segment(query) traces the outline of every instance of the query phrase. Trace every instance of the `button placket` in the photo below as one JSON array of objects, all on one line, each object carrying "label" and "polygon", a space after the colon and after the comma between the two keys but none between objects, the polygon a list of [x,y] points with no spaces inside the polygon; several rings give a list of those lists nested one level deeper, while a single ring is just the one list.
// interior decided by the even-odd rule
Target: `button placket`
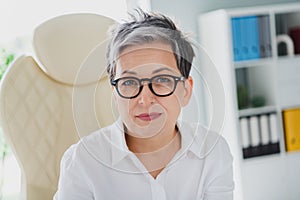
[{"label": "button placket", "polygon": [[152,197],[153,197],[152,200],[164,200],[168,199],[166,197],[166,193],[164,187],[156,180],[152,179],[151,183]]}]

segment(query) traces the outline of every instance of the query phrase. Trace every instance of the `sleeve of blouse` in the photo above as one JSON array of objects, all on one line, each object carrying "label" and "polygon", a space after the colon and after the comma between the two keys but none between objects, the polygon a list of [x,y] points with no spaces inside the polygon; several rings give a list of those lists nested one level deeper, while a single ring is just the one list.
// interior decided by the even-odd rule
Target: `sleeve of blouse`
[{"label": "sleeve of blouse", "polygon": [[65,152],[61,160],[60,167],[60,174],[58,186],[58,189],[56,193],[53,198],[53,200],[90,200],[94,199],[93,196],[92,192],[90,190],[83,172],[81,166],[80,168],[80,164],[76,159],[76,145],[73,145]]},{"label": "sleeve of blouse", "polygon": [[223,137],[220,137],[218,142],[213,152],[211,153],[213,154],[210,161],[211,161],[212,165],[211,164],[212,175],[208,184],[207,183],[207,188],[204,195],[204,200],[233,200],[234,181],[233,180],[233,158],[230,151],[229,147],[227,143]]}]

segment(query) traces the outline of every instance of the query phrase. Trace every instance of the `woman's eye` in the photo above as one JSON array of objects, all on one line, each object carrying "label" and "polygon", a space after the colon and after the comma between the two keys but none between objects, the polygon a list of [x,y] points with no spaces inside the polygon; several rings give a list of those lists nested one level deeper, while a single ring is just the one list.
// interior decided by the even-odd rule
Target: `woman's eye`
[{"label": "woman's eye", "polygon": [[155,82],[160,83],[168,83],[172,81],[170,78],[164,77],[161,77],[157,78]]},{"label": "woman's eye", "polygon": [[136,86],[137,84],[138,83],[134,80],[127,80],[123,82],[122,85],[125,86]]}]

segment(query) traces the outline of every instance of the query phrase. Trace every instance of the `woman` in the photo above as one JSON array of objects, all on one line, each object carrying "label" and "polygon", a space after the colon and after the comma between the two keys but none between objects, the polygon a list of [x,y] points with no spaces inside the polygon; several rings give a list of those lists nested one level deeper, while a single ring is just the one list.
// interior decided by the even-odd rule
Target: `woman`
[{"label": "woman", "polygon": [[107,200],[122,199],[134,200],[147,199],[193,200],[197,199],[216,200],[226,200],[233,199],[232,157],[227,144],[221,136],[207,130],[199,125],[179,121],[178,117],[182,108],[188,104],[192,94],[193,80],[189,75],[194,55],[193,48],[188,40],[167,16],[139,11],[131,21],[115,26],[111,33],[111,39],[107,51],[108,66],[107,71],[110,76],[114,100],[120,117],[114,124],[96,131],[68,149],[63,156],[61,163],[61,170],[58,191],[53,199],[66,200],[103,199]]}]

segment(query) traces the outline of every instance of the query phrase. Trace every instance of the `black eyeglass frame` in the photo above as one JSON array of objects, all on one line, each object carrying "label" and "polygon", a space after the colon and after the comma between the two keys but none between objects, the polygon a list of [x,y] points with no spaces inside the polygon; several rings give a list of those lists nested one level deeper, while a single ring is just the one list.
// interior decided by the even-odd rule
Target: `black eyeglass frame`
[{"label": "black eyeglass frame", "polygon": [[[151,92],[155,95],[159,97],[164,97],[172,95],[176,89],[178,81],[184,81],[187,79],[183,76],[175,76],[168,74],[159,74],[161,75],[157,75],[151,78],[144,78],[140,79],[136,77],[123,77],[113,80],[110,81],[111,85],[115,87],[120,97],[127,99],[132,99],[137,97],[141,92],[144,86],[142,83],[146,81],[150,83],[147,84]],[[155,92],[152,86],[152,81],[156,78],[161,76],[165,76],[170,77],[174,79],[174,87],[173,89],[170,93],[161,95],[156,93]],[[139,90],[137,94],[131,97],[127,97],[122,95],[119,90],[117,85],[120,80],[124,80],[125,79],[133,79],[138,81],[139,85]]]}]

